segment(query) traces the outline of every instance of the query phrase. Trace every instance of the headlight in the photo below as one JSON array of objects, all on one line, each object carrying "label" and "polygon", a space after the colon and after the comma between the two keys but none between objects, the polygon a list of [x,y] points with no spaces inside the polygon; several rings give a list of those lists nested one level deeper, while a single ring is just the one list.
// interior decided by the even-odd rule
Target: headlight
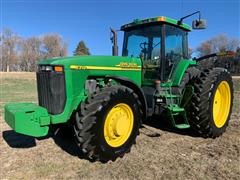
[{"label": "headlight", "polygon": [[48,65],[40,65],[38,69],[41,71],[52,71],[53,69],[53,67]]},{"label": "headlight", "polygon": [[38,67],[38,71],[52,71],[59,72],[63,72],[64,68],[63,70],[63,66],[57,66],[59,65],[54,66],[48,65],[41,65],[39,66]]},{"label": "headlight", "polygon": [[46,67],[44,66],[40,66],[39,70],[44,71],[46,70]]},{"label": "headlight", "polygon": [[47,71],[52,71],[53,70],[52,66],[46,66],[45,69]]}]

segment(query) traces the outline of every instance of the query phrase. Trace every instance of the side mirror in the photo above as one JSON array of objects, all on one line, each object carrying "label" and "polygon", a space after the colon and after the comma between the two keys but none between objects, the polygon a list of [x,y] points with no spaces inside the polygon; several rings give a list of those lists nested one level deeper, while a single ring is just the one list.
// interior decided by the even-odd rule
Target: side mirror
[{"label": "side mirror", "polygon": [[192,23],[192,28],[195,29],[206,29],[207,25],[207,23],[206,19],[200,19],[198,20],[194,20]]}]

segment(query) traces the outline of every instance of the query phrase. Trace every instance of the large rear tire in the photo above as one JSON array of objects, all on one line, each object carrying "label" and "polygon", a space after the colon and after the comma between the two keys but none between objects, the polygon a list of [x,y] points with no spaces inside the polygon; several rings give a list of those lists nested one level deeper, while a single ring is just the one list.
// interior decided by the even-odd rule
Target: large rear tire
[{"label": "large rear tire", "polygon": [[118,85],[114,86],[105,88],[99,92],[88,97],[86,101],[81,104],[79,111],[76,112],[75,124],[74,127],[76,140],[81,152],[89,159],[94,161],[98,160],[104,162],[106,162],[110,160],[114,161],[118,157],[122,157],[125,153],[129,152],[131,147],[135,142],[136,138],[139,133],[139,128],[142,117],[141,104],[137,96],[134,91],[124,86]]},{"label": "large rear tire", "polygon": [[189,122],[192,128],[198,133],[204,137],[210,137],[214,138],[222,135],[225,131],[228,125],[232,109],[233,97],[233,86],[232,79],[229,73],[226,69],[220,68],[214,68],[214,69],[202,71],[200,75],[193,80],[194,92],[188,112],[189,114]]}]

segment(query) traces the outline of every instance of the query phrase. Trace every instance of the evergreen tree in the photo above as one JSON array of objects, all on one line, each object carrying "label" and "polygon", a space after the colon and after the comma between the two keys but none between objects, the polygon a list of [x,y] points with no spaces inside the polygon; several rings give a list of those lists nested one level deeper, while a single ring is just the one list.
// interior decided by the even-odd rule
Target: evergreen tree
[{"label": "evergreen tree", "polygon": [[74,53],[75,57],[77,55],[90,55],[89,49],[87,48],[84,42],[84,41],[81,40],[78,44],[77,48],[75,49]]}]

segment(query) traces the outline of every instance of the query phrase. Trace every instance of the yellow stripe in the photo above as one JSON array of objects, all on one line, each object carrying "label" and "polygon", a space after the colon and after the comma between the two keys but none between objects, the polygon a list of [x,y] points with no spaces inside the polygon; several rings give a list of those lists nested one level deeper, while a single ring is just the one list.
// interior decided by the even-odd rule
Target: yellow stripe
[{"label": "yellow stripe", "polygon": [[127,68],[123,67],[112,67],[96,66],[82,66],[72,65],[71,64],[70,69],[81,70],[114,70],[123,71],[121,70],[140,71],[141,69],[141,67],[130,67],[132,68],[126,67]]}]

